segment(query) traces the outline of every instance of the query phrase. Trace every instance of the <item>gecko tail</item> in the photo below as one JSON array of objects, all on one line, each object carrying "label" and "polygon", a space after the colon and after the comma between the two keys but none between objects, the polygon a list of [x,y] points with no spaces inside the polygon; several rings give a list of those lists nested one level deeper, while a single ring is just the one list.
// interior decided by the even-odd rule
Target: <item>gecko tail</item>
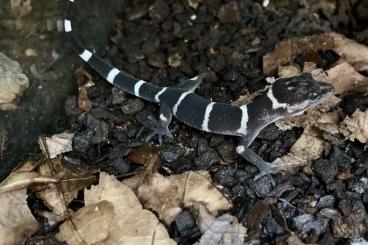
[{"label": "gecko tail", "polygon": [[110,83],[125,91],[126,92],[149,101],[155,101],[155,95],[162,89],[159,87],[136,78],[124,71],[119,70],[108,63],[100,57],[89,50],[84,48],[82,44],[77,40],[73,34],[73,22],[70,15],[71,7],[75,4],[75,0],[67,0],[66,15],[64,19],[64,30],[74,45],[73,45],[81,59],[82,59],[105,79]]}]

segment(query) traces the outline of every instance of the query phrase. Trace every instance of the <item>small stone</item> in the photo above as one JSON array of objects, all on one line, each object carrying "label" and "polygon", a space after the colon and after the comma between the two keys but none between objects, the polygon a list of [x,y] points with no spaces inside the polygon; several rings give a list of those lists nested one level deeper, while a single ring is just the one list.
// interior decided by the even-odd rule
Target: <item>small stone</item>
[{"label": "small stone", "polygon": [[176,172],[177,173],[179,173],[193,169],[193,163],[189,158],[185,157],[179,157],[178,159],[171,163],[170,162],[169,168]]},{"label": "small stone", "polygon": [[240,21],[240,17],[239,8],[237,2],[233,1],[222,6],[219,10],[217,15],[221,22],[227,24],[236,23]]},{"label": "small stone", "polygon": [[224,141],[225,137],[222,135],[215,135],[212,137],[211,138],[209,145],[210,147],[214,147],[218,146]]},{"label": "small stone", "polygon": [[101,120],[96,119],[96,118],[89,114],[88,113],[86,120],[87,131],[89,131],[90,139],[91,143],[96,144],[100,143],[104,141],[108,138],[108,127],[107,123]]},{"label": "small stone", "polygon": [[355,179],[350,180],[348,183],[348,189],[360,194],[363,194],[367,188],[367,184],[365,180],[364,182],[365,177],[363,177],[363,181],[360,180],[358,181]]},{"label": "small stone", "polygon": [[166,1],[164,0],[156,0],[152,7],[150,9],[150,16],[154,21],[161,22],[169,15],[170,11],[170,9]]},{"label": "small stone", "polygon": [[234,169],[230,167],[226,166],[224,166],[214,173],[214,177],[216,181],[217,182],[221,185],[226,187],[230,187],[234,185],[236,182],[235,178],[234,177]]},{"label": "small stone", "polygon": [[223,160],[228,163],[234,161],[237,155],[235,150],[236,146],[229,141],[225,141],[217,147],[217,149]]},{"label": "small stone", "polygon": [[113,105],[115,105],[120,104],[126,100],[125,92],[122,90],[116,87],[114,87],[112,88],[112,92],[111,101]]},{"label": "small stone", "polygon": [[334,162],[324,159],[319,159],[315,162],[314,167],[314,171],[322,178],[325,183],[327,183],[333,180],[338,173],[338,167],[336,162]]},{"label": "small stone", "polygon": [[341,214],[335,209],[329,208],[325,208],[323,209],[319,212],[319,216],[320,215],[327,218],[332,219],[333,219],[333,220],[341,217]]},{"label": "small stone", "polygon": [[194,9],[197,9],[199,5],[202,1],[203,0],[188,0],[188,5]]},{"label": "small stone", "polygon": [[166,68],[165,60],[165,56],[162,53],[158,52],[153,52],[148,55],[148,64],[154,67],[160,68],[162,69]]},{"label": "small stone", "polygon": [[172,162],[178,159],[179,155],[178,153],[171,151],[163,151],[161,154],[161,155],[163,159],[164,160],[171,163]]},{"label": "small stone", "polygon": [[129,139],[128,138],[127,132],[126,131],[119,128],[115,128],[113,131],[113,135],[118,141],[123,143],[127,143]]},{"label": "small stone", "polygon": [[199,169],[204,170],[209,168],[210,167],[215,163],[217,163],[221,160],[218,154],[215,150],[211,149],[208,150],[199,156],[194,160],[197,169]]},{"label": "small stone", "polygon": [[82,152],[86,152],[88,149],[90,145],[90,141],[87,134],[86,134],[82,132],[82,133],[75,135],[75,137],[73,139],[73,148],[77,150],[78,151]]},{"label": "small stone", "polygon": [[273,187],[272,188],[272,183],[268,177],[266,176],[264,176],[256,181],[252,184],[257,193],[261,196],[267,196],[267,194],[271,191]]},{"label": "small stone", "polygon": [[168,63],[170,67],[176,68],[180,66],[181,65],[181,61],[183,57],[182,56],[180,53],[175,53],[171,55],[168,58]]},{"label": "small stone", "polygon": [[339,167],[343,168],[347,168],[351,166],[351,165],[355,160],[348,154],[344,152],[341,148],[337,147],[333,147],[333,150],[330,159],[332,162],[336,162]]},{"label": "small stone", "polygon": [[285,231],[285,229],[281,226],[280,225],[272,216],[273,215],[268,215],[265,219],[265,229],[266,229],[268,234],[272,236],[277,236],[282,235]]},{"label": "small stone", "polygon": [[332,225],[333,232],[335,236],[340,237],[346,238],[350,239],[355,240],[364,236],[364,235],[367,230],[366,226],[364,224],[364,215],[357,213],[353,213],[348,216],[347,216],[333,220]]},{"label": "small stone", "polygon": [[142,110],[144,106],[144,102],[140,99],[138,98],[128,99],[125,103],[124,102],[121,108],[123,113],[126,114],[134,114]]},{"label": "small stone", "polygon": [[195,221],[189,211],[186,210],[178,214],[174,221],[177,229],[181,237],[188,237],[197,232],[199,232],[199,230],[195,222]]},{"label": "small stone", "polygon": [[240,75],[240,73],[233,69],[231,69],[225,74],[224,79],[226,81],[232,82],[237,81]]},{"label": "small stone", "polygon": [[320,209],[331,207],[333,207],[333,206],[335,202],[335,197],[332,195],[328,195],[321,197],[318,202],[317,204],[317,208]]},{"label": "small stone", "polygon": [[314,231],[317,235],[322,234],[326,230],[328,222],[328,220],[321,217],[322,218],[316,218],[309,214],[301,214],[303,215],[296,216],[293,220],[296,227],[299,231],[306,235],[312,231]]},{"label": "small stone", "polygon": [[112,166],[119,174],[123,174],[129,172],[131,168],[129,163],[128,163],[122,158],[118,158],[114,160],[113,159]]},{"label": "small stone", "polygon": [[138,5],[140,6],[137,6],[128,13],[127,18],[130,21],[137,20],[143,17],[147,14],[148,10],[147,6],[143,5]]},{"label": "small stone", "polygon": [[68,116],[73,116],[81,114],[83,112],[78,106],[77,101],[77,97],[75,96],[71,96],[65,101],[64,106],[65,112],[67,115]]},{"label": "small stone", "polygon": [[100,119],[109,119],[113,118],[113,114],[110,112],[102,108],[93,108],[90,112],[95,118]]}]

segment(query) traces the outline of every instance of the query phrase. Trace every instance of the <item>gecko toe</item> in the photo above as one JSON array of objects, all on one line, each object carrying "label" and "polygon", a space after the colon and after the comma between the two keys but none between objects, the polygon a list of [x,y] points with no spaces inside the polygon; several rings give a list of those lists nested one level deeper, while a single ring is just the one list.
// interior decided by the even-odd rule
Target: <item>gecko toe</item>
[{"label": "gecko toe", "polygon": [[271,174],[274,174],[280,172],[280,168],[279,166],[272,163],[266,162],[264,162],[264,163],[259,169],[260,172],[254,177],[254,180],[257,180],[265,176],[267,176],[271,182],[272,185],[275,186],[275,182]]},{"label": "gecko toe", "polygon": [[154,128],[152,132],[146,137],[146,142],[150,141],[153,137],[157,135],[158,136],[158,140],[160,145],[162,144],[162,140],[163,136],[165,136],[172,139],[173,137],[172,133],[170,132],[168,128],[166,128],[158,126],[159,127]]}]

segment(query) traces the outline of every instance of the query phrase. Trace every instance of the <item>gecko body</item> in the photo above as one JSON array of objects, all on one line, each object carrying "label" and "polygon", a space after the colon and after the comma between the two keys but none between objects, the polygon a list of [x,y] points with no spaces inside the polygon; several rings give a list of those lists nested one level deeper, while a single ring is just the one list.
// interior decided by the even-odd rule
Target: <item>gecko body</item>
[{"label": "gecko body", "polygon": [[[256,175],[256,179],[282,170],[276,165],[265,161],[259,156],[248,148],[262,129],[279,119],[302,114],[306,110],[320,103],[332,94],[334,90],[332,86],[326,83],[316,81],[310,74],[305,73],[292,77],[277,79],[272,85],[255,97],[251,103],[239,107],[224,103],[215,102],[197,95],[195,91],[202,81],[202,77],[198,76],[184,82],[175,87],[160,87],[132,76],[126,72],[112,66],[89,50],[83,48],[73,36],[71,19],[68,15],[64,21],[65,31],[75,43],[80,57],[110,83],[126,92],[148,101],[160,104],[160,113],[156,128],[146,139],[150,139],[157,134],[161,143],[162,136],[172,137],[168,127],[173,117],[194,128],[207,132],[227,135],[238,136],[242,138],[236,150],[242,157],[256,166],[260,172]],[[69,0],[69,9],[75,0]]]}]

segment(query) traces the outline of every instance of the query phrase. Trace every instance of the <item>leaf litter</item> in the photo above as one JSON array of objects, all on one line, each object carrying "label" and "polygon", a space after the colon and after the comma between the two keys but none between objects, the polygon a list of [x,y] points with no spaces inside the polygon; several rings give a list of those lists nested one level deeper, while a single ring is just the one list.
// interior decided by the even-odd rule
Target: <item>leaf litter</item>
[{"label": "leaf litter", "polygon": [[[165,228],[159,221],[153,213],[148,210],[143,209],[138,199],[130,188],[124,184],[120,182],[114,177],[101,172],[98,185],[92,186],[90,190],[85,190],[85,202],[86,206],[82,208],[76,213],[72,215],[71,220],[76,219],[81,222],[76,228],[74,223],[63,223],[57,237],[60,241],[65,241],[69,244],[81,244],[81,242],[89,244],[100,242],[102,244],[176,244],[169,236]],[[97,212],[101,214],[99,223],[103,223],[103,236],[96,231],[94,226],[90,224],[90,220],[94,221],[94,213]],[[100,206],[105,207],[105,212],[100,211]],[[90,243],[88,241],[94,241]]]},{"label": "leaf litter", "polygon": [[[242,223],[247,223],[247,229],[233,216],[227,214],[217,217],[220,213],[232,207],[232,203],[225,198],[212,182],[209,171],[189,171],[167,177],[155,171],[147,171],[120,182],[114,177],[101,172],[99,183],[84,191],[84,206],[74,212],[69,206],[81,190],[91,185],[96,179],[89,170],[84,175],[64,166],[65,159],[59,155],[70,150],[71,142],[68,136],[54,141],[52,136],[43,152],[54,160],[47,159],[37,164],[23,165],[4,182],[0,186],[0,197],[10,194],[15,196],[20,193],[19,199],[25,207],[23,216],[15,215],[24,219],[23,223],[31,222],[32,231],[24,231],[22,225],[18,230],[24,232],[26,237],[34,233],[40,225],[33,217],[24,201],[27,196],[26,188],[32,190],[47,207],[50,212],[34,212],[49,218],[49,222],[62,223],[56,238],[71,244],[112,244],[149,243],[172,244],[176,243],[168,235],[165,225],[169,225],[183,209],[189,209],[194,216],[203,237],[197,243],[204,244],[242,244],[244,238],[248,236],[252,238],[259,237],[263,223],[271,213],[271,205],[258,200]],[[366,111],[357,110],[350,116],[345,115],[338,107],[340,100],[337,96],[352,91],[367,91],[367,79],[363,72],[367,67],[367,48],[334,32],[302,38],[291,39],[279,44],[278,50],[264,57],[264,74],[286,76],[294,75],[304,71],[311,71],[316,79],[330,82],[336,88],[336,95],[317,108],[309,111],[305,115],[280,122],[276,125],[285,129],[293,127],[303,127],[304,132],[291,148],[287,155],[280,157],[284,161],[292,164],[284,167],[290,170],[294,167],[306,164],[322,156],[326,150],[325,141],[322,136],[326,132],[336,134],[341,133],[349,140],[367,143]],[[333,220],[333,228],[336,236],[357,239],[364,231],[362,215],[349,221],[346,217]],[[318,50],[333,50],[341,57],[327,70],[316,69],[322,65],[318,55]],[[77,104],[85,112],[90,112],[93,108],[92,97],[87,93],[88,86],[81,85]],[[154,160],[138,154],[143,152],[139,149],[128,157],[132,162],[148,166],[150,161],[161,161],[156,153]],[[296,55],[305,52],[313,58],[302,65],[293,63]],[[287,240],[288,244],[304,244],[297,234],[287,229],[289,233]],[[222,8],[237,12],[238,5],[233,2]],[[220,13],[222,22],[239,21],[236,13],[232,20]],[[201,1],[190,1],[189,6],[195,9],[202,5]],[[351,235],[349,224],[357,224],[358,230]],[[284,204],[292,206],[285,198]]]},{"label": "leaf litter", "polygon": [[164,221],[169,225],[182,210],[182,206],[186,207],[190,207],[196,203],[200,203],[205,206],[208,211],[213,213],[222,210],[226,210],[232,207],[231,203],[224,197],[220,191],[213,186],[209,173],[205,171],[189,171],[182,174],[165,177],[157,173],[154,173],[148,176],[143,174],[137,175],[129,179],[122,181],[127,185],[135,192],[146,208],[155,210]]},{"label": "leaf litter", "polygon": [[[368,91],[368,78],[359,72],[367,68],[368,60],[368,48],[365,46],[343,36],[344,35],[333,32],[298,38],[293,38],[280,42],[273,51],[267,54],[263,58],[263,68],[264,74],[271,74],[276,71],[278,74],[295,75],[303,70],[311,72],[314,78],[319,81],[323,81],[333,85],[335,89],[335,94],[319,105],[309,110],[303,115],[280,120],[275,123],[279,128],[285,130],[294,127],[300,127],[304,128],[304,132],[291,148],[289,152],[285,155],[276,159],[273,163],[283,166],[282,168],[291,172],[296,166],[303,166],[320,157],[327,150],[325,141],[322,137],[322,132],[327,132],[333,134],[341,133],[350,140],[356,139],[363,143],[367,143],[367,124],[365,121],[365,113],[357,111],[353,114],[351,118],[343,114],[338,107],[341,100],[336,96],[342,94],[346,94],[351,91],[357,91],[361,92]],[[282,71],[287,67],[294,67],[294,60],[298,54],[311,53],[316,54],[321,50],[325,51],[332,50],[341,57],[334,63],[332,67],[325,71],[320,68],[316,68],[318,63],[322,61],[315,58],[305,61],[303,69],[291,73]],[[317,57],[320,55],[313,55],[310,57]]]}]

